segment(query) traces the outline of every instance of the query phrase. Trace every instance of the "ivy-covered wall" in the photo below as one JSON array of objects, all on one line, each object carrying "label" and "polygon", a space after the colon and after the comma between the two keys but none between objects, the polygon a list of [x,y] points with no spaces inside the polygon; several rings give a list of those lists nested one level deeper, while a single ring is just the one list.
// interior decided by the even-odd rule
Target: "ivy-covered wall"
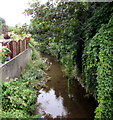
[{"label": "ivy-covered wall", "polygon": [[90,41],[86,51],[87,57],[84,62],[84,70],[85,78],[84,82],[88,91],[89,90],[93,91],[93,93],[96,93],[95,96],[98,102],[98,106],[95,111],[96,115],[95,117],[98,118],[111,118],[111,115],[113,107],[112,105],[113,103],[113,98],[112,100],[113,94],[113,83],[112,76],[113,78],[112,74],[113,58],[113,18],[112,16],[108,24],[103,25],[96,34]]}]

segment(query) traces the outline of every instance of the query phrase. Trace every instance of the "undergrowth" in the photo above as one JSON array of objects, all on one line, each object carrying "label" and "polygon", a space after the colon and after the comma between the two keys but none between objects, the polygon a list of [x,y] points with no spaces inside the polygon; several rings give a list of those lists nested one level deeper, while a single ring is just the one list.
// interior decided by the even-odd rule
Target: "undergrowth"
[{"label": "undergrowth", "polygon": [[37,89],[39,88],[41,77],[42,79],[45,75],[43,69],[47,67],[46,66],[42,59],[40,55],[35,49],[32,45],[30,45],[32,48],[33,53],[31,54],[33,55],[32,60],[28,65],[24,73],[18,78],[12,79],[9,82],[5,81],[1,83],[0,84],[0,88],[2,88],[2,109],[0,111],[0,118],[34,118],[38,118],[41,116],[37,115],[34,116],[32,115],[37,106],[36,100],[37,96]]}]

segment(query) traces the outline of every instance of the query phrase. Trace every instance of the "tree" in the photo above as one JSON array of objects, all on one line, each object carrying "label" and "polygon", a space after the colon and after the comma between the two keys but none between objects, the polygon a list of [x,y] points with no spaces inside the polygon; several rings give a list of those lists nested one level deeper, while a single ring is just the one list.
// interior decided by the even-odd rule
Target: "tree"
[{"label": "tree", "polygon": [[65,68],[65,72],[67,73],[68,78],[76,77],[76,69],[76,65],[83,77],[81,82],[84,84],[86,91],[95,97],[98,102],[98,106],[96,109],[96,114],[95,118],[103,118],[107,119],[111,117],[112,107],[112,89],[113,83],[111,78],[112,58],[111,52],[113,47],[113,45],[111,44],[113,36],[112,31],[113,33],[113,17],[112,10],[113,2],[109,3],[92,3],[60,2],[55,5],[48,3],[44,4],[46,5],[41,5],[36,1],[26,11],[27,14],[32,16],[30,28],[31,33],[35,40],[39,42],[39,47],[41,51],[46,52],[51,54],[60,60],[62,64]]},{"label": "tree", "polygon": [[2,33],[2,28],[5,23],[6,23],[4,19],[0,17],[0,36]]}]

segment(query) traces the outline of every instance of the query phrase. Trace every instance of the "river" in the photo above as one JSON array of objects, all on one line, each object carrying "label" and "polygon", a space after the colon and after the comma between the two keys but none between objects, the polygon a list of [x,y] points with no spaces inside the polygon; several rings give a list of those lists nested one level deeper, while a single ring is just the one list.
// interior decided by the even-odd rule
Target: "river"
[{"label": "river", "polygon": [[70,87],[68,87],[68,81],[63,72],[62,73],[61,65],[54,57],[47,55],[43,56],[47,58],[48,58],[49,62],[52,63],[52,64],[49,70],[45,71],[51,78],[46,84],[47,87],[45,88],[40,89],[39,94],[37,98],[37,102],[39,105],[36,110],[35,113],[35,114],[39,114],[43,117],[41,118],[84,118],[88,118],[93,120],[95,107],[95,103],[93,98],[91,97],[86,97],[86,94],[84,88],[81,87],[80,83],[76,80],[73,81],[70,85]]}]

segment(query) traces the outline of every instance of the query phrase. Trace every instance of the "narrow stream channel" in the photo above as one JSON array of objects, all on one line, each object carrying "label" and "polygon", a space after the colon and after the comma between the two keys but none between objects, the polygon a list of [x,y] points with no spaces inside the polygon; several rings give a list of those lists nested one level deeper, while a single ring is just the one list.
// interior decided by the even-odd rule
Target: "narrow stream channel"
[{"label": "narrow stream channel", "polygon": [[85,96],[85,92],[84,90],[76,80],[70,85],[70,89],[68,86],[67,81],[68,81],[66,77],[64,77],[63,72],[62,72],[60,63],[55,60],[55,58],[48,55],[43,56],[47,58],[48,58],[49,62],[53,63],[52,64],[49,71],[45,71],[51,78],[47,83],[47,88],[43,88],[38,92],[40,93],[37,98],[37,102],[39,103],[39,107],[38,105],[36,112],[35,110],[35,114],[39,113],[40,115],[41,113],[42,118],[89,118],[93,120],[94,115],[95,105],[94,100],[91,98],[86,98]]}]

